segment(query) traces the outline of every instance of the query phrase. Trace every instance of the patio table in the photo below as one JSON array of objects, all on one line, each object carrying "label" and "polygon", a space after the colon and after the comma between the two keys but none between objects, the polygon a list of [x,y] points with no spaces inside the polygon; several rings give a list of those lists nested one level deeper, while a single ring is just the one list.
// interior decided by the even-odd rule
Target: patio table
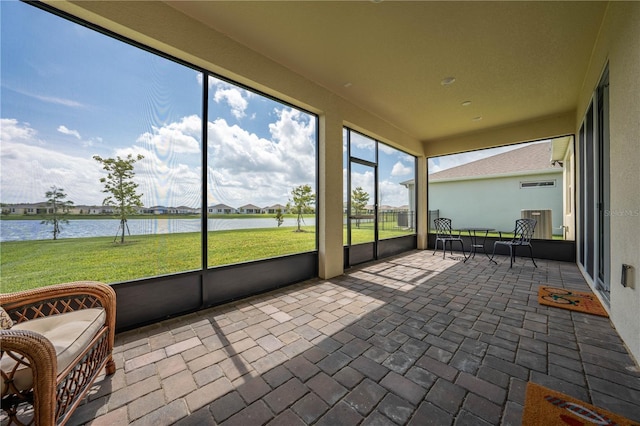
[{"label": "patio table", "polygon": [[[467,227],[465,228],[460,228],[459,231],[462,232],[468,232],[471,241],[471,245],[470,254],[464,262],[469,259],[475,256],[478,248],[482,248],[485,255],[489,258],[485,248],[485,244],[488,232],[495,231],[495,228],[481,227]],[[480,236],[483,239],[481,244],[477,243]],[[481,234],[484,233],[484,235]]]}]

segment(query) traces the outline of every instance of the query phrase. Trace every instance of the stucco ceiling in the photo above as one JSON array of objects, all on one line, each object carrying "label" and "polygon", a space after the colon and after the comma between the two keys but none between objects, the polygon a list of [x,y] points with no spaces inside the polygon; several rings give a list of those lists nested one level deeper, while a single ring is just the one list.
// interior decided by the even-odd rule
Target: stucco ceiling
[{"label": "stucco ceiling", "polygon": [[[420,140],[427,141],[549,116],[574,110],[606,8],[607,2],[516,1],[512,2],[356,1],[180,1],[165,2],[174,8],[300,74],[389,122]],[[446,77],[454,77],[456,82],[447,86],[440,84]]]}]

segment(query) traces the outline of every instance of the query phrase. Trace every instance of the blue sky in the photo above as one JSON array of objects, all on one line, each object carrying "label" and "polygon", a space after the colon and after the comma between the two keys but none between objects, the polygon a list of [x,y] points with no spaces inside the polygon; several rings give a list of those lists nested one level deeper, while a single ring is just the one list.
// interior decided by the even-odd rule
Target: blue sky
[{"label": "blue sky", "polygon": [[[105,175],[92,156],[113,157],[141,153],[145,158],[135,165],[136,179],[145,205],[200,207],[202,158],[201,116],[203,73],[149,53],[22,3],[2,1],[0,5],[2,24],[1,138],[1,202],[11,203],[44,201],[44,194],[53,185],[63,188],[74,204],[101,204],[104,197],[99,179]],[[215,78],[209,78],[209,123],[209,180],[208,204],[225,203],[235,207],[250,203],[262,206],[287,202],[293,186],[308,183],[315,187],[315,149],[316,129],[314,117]]]},{"label": "blue sky", "polygon": [[[201,190],[201,100],[203,76],[199,71],[155,55],[20,2],[0,1],[1,29],[0,168],[0,201],[4,203],[40,202],[52,185],[62,188],[76,205],[99,205],[105,197],[99,179],[105,174],[92,156],[113,157],[141,153],[145,158],[135,165],[136,178],[145,206],[162,205],[199,207]],[[316,125],[314,117],[224,81],[209,78],[209,163],[207,205],[222,203],[235,207],[251,203],[262,207],[287,202],[293,187],[308,183],[315,189]],[[379,167],[381,203],[396,206],[408,203],[407,194],[400,182],[413,178],[413,157],[382,146]],[[373,177],[363,173],[352,178],[364,184]],[[447,160],[436,160],[434,167],[441,167]]]}]

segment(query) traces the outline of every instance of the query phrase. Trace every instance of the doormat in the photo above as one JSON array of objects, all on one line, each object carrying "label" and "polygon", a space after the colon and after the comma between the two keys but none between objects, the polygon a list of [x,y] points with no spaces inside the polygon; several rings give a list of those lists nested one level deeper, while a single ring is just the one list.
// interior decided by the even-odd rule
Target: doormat
[{"label": "doormat", "polygon": [[572,426],[587,425],[601,425],[640,426],[638,422],[633,422],[623,417],[578,400],[569,396],[530,382],[527,384],[525,404],[522,421],[522,426],[537,426],[568,425]]},{"label": "doormat", "polygon": [[540,304],[577,311],[601,316],[608,317],[608,313],[601,304],[597,297],[592,292],[583,292],[551,287],[540,286],[538,290],[538,301]]}]

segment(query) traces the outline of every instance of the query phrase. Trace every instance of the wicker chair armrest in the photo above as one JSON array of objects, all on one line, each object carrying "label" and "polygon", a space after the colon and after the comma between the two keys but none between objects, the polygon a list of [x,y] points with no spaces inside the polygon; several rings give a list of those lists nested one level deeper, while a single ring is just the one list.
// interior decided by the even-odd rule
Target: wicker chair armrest
[{"label": "wicker chair armrest", "polygon": [[[109,336],[110,346],[113,347],[115,336],[116,314],[116,293],[112,287],[104,283],[93,281],[80,281],[54,285],[6,294],[0,294],[0,304],[9,314],[15,322],[19,323],[34,318],[58,314],[93,307],[95,302],[105,309],[106,323],[109,329]],[[67,299],[76,299],[74,303],[62,303]]]},{"label": "wicker chair armrest", "polygon": [[[35,424],[43,425],[54,424],[56,406],[57,360],[55,349],[49,340],[37,333],[25,330],[0,330],[2,344],[1,351],[7,356],[9,352],[14,356],[24,356],[30,365],[33,377],[33,389],[34,407],[39,407],[35,412]],[[2,378],[7,384],[6,392],[11,393],[10,385],[12,376],[12,371],[2,371]]]},{"label": "wicker chair armrest", "polygon": [[103,283],[92,281],[80,281],[53,285],[10,293],[0,294],[0,304],[8,311],[21,306],[32,304],[44,301],[62,298],[68,296],[81,295],[83,294],[92,295],[98,298],[104,307],[112,304],[115,300],[115,293],[111,287]]}]

